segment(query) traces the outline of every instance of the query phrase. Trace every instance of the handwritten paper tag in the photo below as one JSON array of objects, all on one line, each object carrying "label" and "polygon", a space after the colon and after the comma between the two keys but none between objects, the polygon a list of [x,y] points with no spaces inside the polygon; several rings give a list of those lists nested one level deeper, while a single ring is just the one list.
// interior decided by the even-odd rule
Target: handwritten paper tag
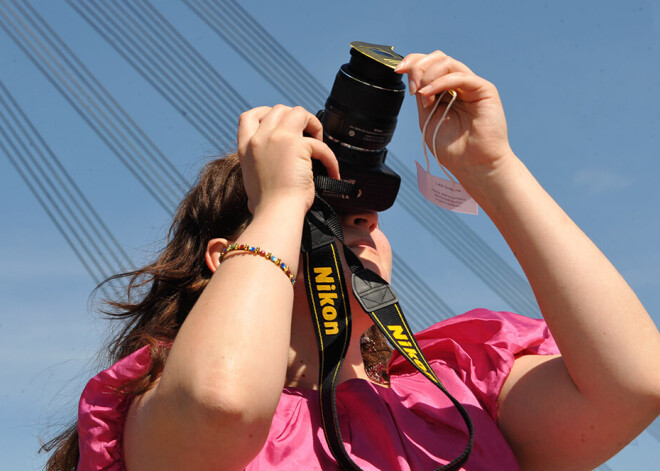
[{"label": "handwritten paper tag", "polygon": [[475,215],[478,215],[478,205],[458,182],[454,182],[434,176],[423,169],[424,168],[416,161],[418,187],[423,196],[437,206],[456,212]]}]

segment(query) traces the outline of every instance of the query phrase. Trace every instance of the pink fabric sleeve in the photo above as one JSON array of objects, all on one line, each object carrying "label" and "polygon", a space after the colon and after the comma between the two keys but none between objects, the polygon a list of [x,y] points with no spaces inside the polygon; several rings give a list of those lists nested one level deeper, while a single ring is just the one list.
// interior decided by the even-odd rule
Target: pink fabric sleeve
[{"label": "pink fabric sleeve", "polygon": [[[483,309],[477,309],[441,322],[415,335],[431,366],[440,374],[439,366],[445,366],[453,370],[472,392],[495,421],[497,417],[497,398],[516,358],[528,354],[555,354],[560,353],[544,321],[530,318],[507,312],[496,312]],[[389,364],[390,373],[402,374],[417,371],[396,351]]]},{"label": "pink fabric sleeve", "polygon": [[108,369],[100,373],[89,381],[83,392],[79,403],[78,424],[80,458],[78,466],[78,471],[121,471],[125,469],[123,460],[122,447],[122,438],[124,425],[131,398],[119,392],[118,388],[124,386],[129,382],[138,378],[147,372],[151,364],[150,348],[146,346],[121,360]]}]

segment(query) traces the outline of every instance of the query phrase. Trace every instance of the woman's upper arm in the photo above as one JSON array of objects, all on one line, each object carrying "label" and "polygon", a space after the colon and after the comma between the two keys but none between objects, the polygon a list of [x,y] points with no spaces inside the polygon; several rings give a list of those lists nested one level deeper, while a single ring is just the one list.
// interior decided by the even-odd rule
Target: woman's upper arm
[{"label": "woman's upper arm", "polygon": [[623,397],[615,404],[600,404],[584,396],[573,382],[560,355],[528,355],[517,358],[498,398],[498,424],[524,470],[590,470],[602,463],[617,452],[648,426],[648,413],[640,413],[630,399]]},{"label": "woman's upper arm", "polygon": [[242,420],[241,415],[227,412],[218,413],[219,408],[199,404],[183,406],[162,393],[157,382],[155,387],[133,400],[127,415],[123,438],[123,449],[125,465],[128,471],[146,471],[156,469],[166,469],[172,471],[183,471],[193,469],[197,471],[217,470],[220,462],[223,470],[242,470],[258,454],[266,440],[270,424],[255,424]]}]

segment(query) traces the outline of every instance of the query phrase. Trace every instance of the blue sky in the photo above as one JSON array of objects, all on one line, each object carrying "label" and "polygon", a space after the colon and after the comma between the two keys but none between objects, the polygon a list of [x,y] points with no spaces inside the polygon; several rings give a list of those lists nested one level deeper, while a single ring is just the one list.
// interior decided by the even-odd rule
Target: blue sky
[{"label": "blue sky", "polygon": [[[76,2],[36,0],[29,3],[136,124],[185,179],[192,180],[198,168],[211,156],[232,148],[237,107],[295,103],[278,89],[284,82],[299,91],[303,77],[285,61],[289,53],[328,91],[339,66],[348,60],[349,42],[356,40],[394,45],[398,53],[443,51],[459,59],[497,85],[504,101],[513,149],[567,212],[603,250],[637,292],[658,325],[660,321],[660,252],[657,247],[660,218],[657,177],[660,173],[660,94],[657,77],[660,64],[660,8],[650,1],[525,2],[521,1],[380,1],[316,3],[288,0],[274,2],[243,0],[241,6],[275,38],[282,51],[271,55],[283,68],[261,65],[261,74],[243,57],[250,49],[246,43],[237,51],[212,28],[230,32],[231,24],[205,23],[194,10],[205,2],[177,0],[152,3],[234,91],[214,89],[221,103],[239,96],[231,109],[220,108],[212,96],[182,98],[192,108],[205,111],[200,119],[228,119],[212,137],[201,132],[185,106],[174,105],[156,88],[166,72],[140,73],[110,42],[118,27],[106,27],[104,38],[84,17],[103,12],[110,17],[125,18],[131,10],[111,10],[106,2]],[[0,453],[7,470],[39,470],[45,459],[35,454],[39,439],[74,415],[79,391],[103,362],[96,354],[111,327],[94,312],[89,296],[96,283],[10,161],[16,153],[0,136],[8,151],[0,150],[0,347]],[[0,81],[87,199],[131,260],[140,265],[161,247],[170,216],[118,158],[134,152],[124,131],[124,151],[112,151],[107,142],[110,131],[97,133],[66,98],[12,38],[36,29],[10,0],[0,2]],[[396,254],[456,313],[475,307],[516,310],[512,303],[489,287],[485,259],[468,266],[460,242],[476,234],[519,276],[520,272],[506,246],[485,215],[459,217],[463,229],[452,234],[430,234],[400,202],[381,217]],[[607,464],[611,470],[654,469],[660,459],[660,427],[657,423]],[[423,156],[413,101],[405,101],[390,152],[409,172]],[[442,219],[441,210],[417,201],[413,214]],[[428,324],[427,318],[411,309],[408,315],[418,329]],[[406,287],[406,278],[399,270],[394,277],[394,287]],[[66,81],[70,65],[50,72]],[[24,143],[27,150],[41,148],[37,141]],[[322,107],[322,102],[310,101],[310,107]],[[40,64],[52,59],[44,52]]]}]

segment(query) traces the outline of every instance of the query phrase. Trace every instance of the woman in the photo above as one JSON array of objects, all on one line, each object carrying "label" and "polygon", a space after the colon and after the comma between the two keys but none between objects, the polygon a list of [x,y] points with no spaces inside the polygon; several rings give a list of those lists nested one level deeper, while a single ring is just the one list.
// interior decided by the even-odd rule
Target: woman
[{"label": "woman", "polygon": [[[241,115],[238,132],[238,161],[232,158],[211,163],[178,211],[167,248],[156,263],[134,273],[134,284],[147,288],[136,303],[116,304],[129,323],[114,345],[113,355],[124,360],[91,380],[82,397],[78,427],[80,435],[80,469],[176,470],[307,469],[337,469],[320,430],[316,398],[318,359],[303,282],[293,286],[286,270],[262,257],[226,247],[236,243],[261,247],[287,263],[291,274],[298,274],[303,218],[315,198],[310,159],[321,160],[331,177],[339,177],[338,161],[323,142],[320,121],[301,108],[256,108]],[[542,322],[480,309],[430,328],[419,336],[420,344],[443,382],[467,407],[476,425],[475,448],[464,469],[589,470],[608,459],[657,417],[660,409],[660,335],[635,295],[603,255],[548,196],[509,147],[504,113],[495,87],[452,58],[438,52],[408,55],[396,70],[408,74],[410,92],[417,96],[420,124],[424,123],[435,99],[442,91],[455,90],[459,96],[435,140],[438,157],[497,225],[529,278],[552,338]],[[378,375],[378,358],[365,367],[359,338],[373,324],[353,298],[353,338],[337,384],[341,428],[350,456],[364,469],[434,469],[457,457],[466,439],[462,423],[440,395],[394,354],[386,374]],[[389,280],[392,252],[374,213],[341,214],[345,240],[367,267]],[[51,461],[52,469],[69,469],[77,461],[75,434],[68,434]],[[430,120],[433,129],[442,114],[440,108]],[[378,353],[380,337],[371,352]]]}]

